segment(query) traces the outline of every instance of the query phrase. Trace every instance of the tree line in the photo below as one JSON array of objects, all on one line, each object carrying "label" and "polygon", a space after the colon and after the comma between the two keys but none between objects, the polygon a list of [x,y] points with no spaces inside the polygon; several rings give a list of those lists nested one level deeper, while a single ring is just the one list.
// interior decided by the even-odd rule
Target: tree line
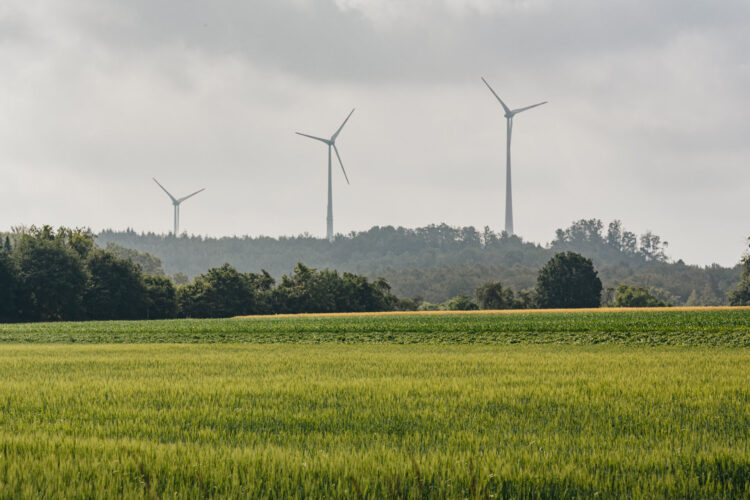
[{"label": "tree line", "polygon": [[110,243],[148,253],[162,260],[165,272],[181,284],[213,267],[229,262],[240,271],[266,270],[276,279],[292,271],[299,260],[319,269],[334,269],[363,275],[373,280],[383,276],[391,286],[393,293],[401,297],[420,297],[425,301],[440,303],[460,295],[472,296],[475,289],[489,280],[498,281],[519,291],[534,288],[539,269],[558,252],[573,251],[593,260],[606,292],[613,296],[619,283],[627,283],[644,288],[661,290],[662,299],[677,305],[719,305],[727,303],[727,294],[740,279],[741,266],[732,267],[687,265],[680,260],[670,261],[665,253],[668,247],[661,237],[650,232],[638,235],[628,230],[617,220],[606,224],[599,219],[584,219],[556,231],[553,241],[544,246],[524,241],[517,236],[469,227],[453,227],[442,224],[413,229],[387,226],[337,236],[333,243],[308,235],[275,238],[261,237],[234,237],[216,238],[182,235],[178,237],[145,233],[104,231],[97,236],[97,243],[105,247]]},{"label": "tree line", "polygon": [[359,312],[393,310],[411,306],[410,300],[404,303],[391,293],[387,281],[381,279],[373,281],[353,273],[314,269],[299,263],[291,274],[283,276],[279,284],[267,271],[242,273],[228,264],[213,268],[186,284],[178,285],[161,271],[161,264],[153,256],[114,246],[103,249],[95,247],[93,235],[88,230],[44,227],[30,228],[14,235],[13,241],[7,234],[0,249],[0,321],[54,321],[159,319],[181,317],[225,317],[239,315],[318,312]]},{"label": "tree line", "polygon": [[[427,303],[419,295],[409,299],[399,298],[384,278],[372,280],[360,274],[325,269],[321,270],[299,263],[277,282],[269,272],[240,272],[229,263],[213,268],[189,281],[166,276],[157,257],[110,243],[103,249],[94,245],[94,237],[88,230],[44,227],[32,228],[5,237],[0,248],[0,321],[116,320],[153,319],[184,317],[204,318],[243,315],[297,313],[356,312],[447,309],[457,310],[484,309],[565,308],[610,306],[617,307],[649,307],[673,305],[668,292],[656,288],[621,283],[615,288],[605,288],[593,260],[573,251],[558,252],[538,270],[534,287],[517,291],[499,281],[486,281],[475,289],[472,297],[461,293],[439,304]],[[743,259],[741,281],[728,296],[733,305],[750,305],[750,254]]]}]

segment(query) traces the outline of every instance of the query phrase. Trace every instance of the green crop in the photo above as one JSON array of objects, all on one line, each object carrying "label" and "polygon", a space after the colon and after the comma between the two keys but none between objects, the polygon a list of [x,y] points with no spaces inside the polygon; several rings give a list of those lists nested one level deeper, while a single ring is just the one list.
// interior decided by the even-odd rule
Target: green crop
[{"label": "green crop", "polygon": [[305,343],[355,343],[502,344],[531,343],[659,345],[674,345],[750,347],[750,309],[729,310],[692,310],[565,312],[505,314],[484,314],[377,316],[264,317],[240,319],[90,322],[72,323],[41,323],[0,325],[0,342],[25,343]]},{"label": "green crop", "polygon": [[654,497],[750,498],[750,335],[750,310],[727,310],[685,310],[295,317],[137,322],[52,323],[0,325],[0,498],[224,497],[247,498],[533,498]]},{"label": "green crop", "polygon": [[236,345],[7,345],[0,348],[0,498],[224,497],[313,498],[394,497],[398,498],[577,497],[654,497],[736,498],[750,495],[750,353],[745,349],[653,348],[612,346]]}]

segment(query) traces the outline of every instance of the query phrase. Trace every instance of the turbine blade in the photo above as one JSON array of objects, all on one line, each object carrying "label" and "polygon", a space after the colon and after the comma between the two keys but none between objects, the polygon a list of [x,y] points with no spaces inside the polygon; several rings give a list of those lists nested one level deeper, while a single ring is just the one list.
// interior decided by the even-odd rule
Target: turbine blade
[{"label": "turbine blade", "polygon": [[354,108],[349,114],[344,121],[337,131],[335,132],[331,138],[331,142],[335,142],[336,139],[355,110],[357,108]]},{"label": "turbine blade", "polygon": [[295,132],[296,134],[316,140],[320,141],[326,144],[329,144],[330,141],[326,139],[310,135],[298,132]]},{"label": "turbine blade", "polygon": [[181,198],[177,200],[177,203],[180,203],[192,197],[205,190],[205,188],[203,188],[191,194]]},{"label": "turbine blade", "polygon": [[529,106],[517,109],[512,111],[513,114],[517,114],[524,111],[540,106],[547,103],[547,100],[543,102],[539,103]]},{"label": "turbine blade", "polygon": [[511,111],[502,100],[499,96],[484,78],[483,76],[481,79],[500,103],[505,111],[507,113],[511,113]]},{"label": "turbine blade", "polygon": [[177,201],[160,183],[154,178],[152,178],[157,185],[167,194],[172,201],[176,203]]},{"label": "turbine blade", "polygon": [[341,167],[346,180],[348,185],[350,185],[350,183],[347,174],[345,170],[339,153],[337,148],[334,143],[333,148],[334,150]]}]

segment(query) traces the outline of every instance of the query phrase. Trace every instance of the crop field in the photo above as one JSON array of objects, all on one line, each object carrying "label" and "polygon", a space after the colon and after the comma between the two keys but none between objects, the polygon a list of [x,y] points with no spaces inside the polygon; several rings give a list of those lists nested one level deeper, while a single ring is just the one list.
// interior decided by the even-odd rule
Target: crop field
[{"label": "crop field", "polygon": [[0,324],[0,343],[313,343],[482,344],[599,344],[750,347],[750,307],[740,308],[672,308],[655,311],[615,309],[606,310],[554,311],[449,312],[276,316],[204,320],[125,321],[65,323]]},{"label": "crop field", "polygon": [[750,498],[750,383],[750,310],[609,312],[308,317],[69,324],[0,325],[0,498],[224,497],[247,498],[562,498],[624,497]]}]

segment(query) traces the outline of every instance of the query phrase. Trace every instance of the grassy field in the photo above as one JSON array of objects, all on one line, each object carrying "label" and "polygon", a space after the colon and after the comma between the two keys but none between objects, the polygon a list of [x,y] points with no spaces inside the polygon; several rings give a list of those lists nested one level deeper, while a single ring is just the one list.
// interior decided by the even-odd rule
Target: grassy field
[{"label": "grassy field", "polygon": [[564,498],[623,497],[750,498],[750,348],[750,310],[672,310],[655,312],[625,311],[311,317],[14,325],[0,327],[0,498],[224,497],[309,498]]},{"label": "grassy field", "polygon": [[312,315],[244,318],[215,320],[177,320],[121,322],[47,323],[0,325],[0,343],[304,343],[320,343],[479,344],[506,344],[527,343],[659,345],[750,347],[750,308],[672,309],[655,311],[613,309],[609,310],[588,310],[571,312],[549,311],[454,313],[351,315]]},{"label": "grassy field", "polygon": [[256,497],[522,497],[748,497],[750,488],[750,351],[742,349],[642,348],[615,346],[517,346],[329,345],[93,345],[0,346],[0,497],[111,497],[115,496]]}]

